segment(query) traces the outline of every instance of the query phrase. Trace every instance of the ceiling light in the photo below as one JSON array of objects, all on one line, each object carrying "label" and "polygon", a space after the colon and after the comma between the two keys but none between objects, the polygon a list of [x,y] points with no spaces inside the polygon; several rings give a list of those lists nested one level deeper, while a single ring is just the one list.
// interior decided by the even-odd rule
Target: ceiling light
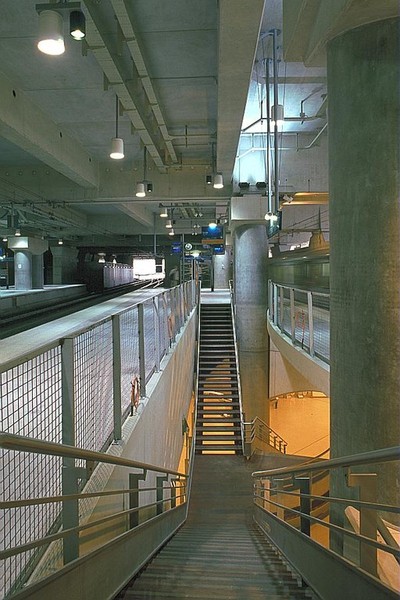
[{"label": "ceiling light", "polygon": [[70,35],[76,40],[81,40],[85,37],[86,33],[86,21],[85,16],[83,12],[79,10],[75,10],[70,13]]},{"label": "ceiling light", "polygon": [[21,236],[21,232],[19,228],[18,227],[15,231],[15,234],[13,234],[17,237]]},{"label": "ceiling light", "polygon": [[222,174],[218,173],[214,175],[214,182],[213,187],[216,189],[220,189],[224,187]]},{"label": "ceiling light", "polygon": [[8,240],[8,239],[5,235],[2,239],[3,242],[7,242]]},{"label": "ceiling light", "polygon": [[63,54],[65,52],[65,48],[63,34],[63,17],[59,12],[51,10],[43,10],[39,15],[39,40],[37,46],[42,53],[55,56]]},{"label": "ceiling light", "polygon": [[275,125],[275,120],[276,122],[278,127],[282,126],[284,122],[284,109],[283,105],[279,104],[275,105],[272,105],[271,110],[271,126],[274,127]]},{"label": "ceiling light", "polygon": [[271,212],[267,212],[265,215],[265,220],[270,221],[272,223],[277,221],[279,217]]},{"label": "ceiling light", "polygon": [[58,241],[58,245],[63,245],[63,240],[61,237]]},{"label": "ceiling light", "polygon": [[166,228],[170,228],[170,230],[173,226],[172,221],[173,220],[169,219],[168,220],[166,223]]},{"label": "ceiling light", "polygon": [[161,210],[160,211],[160,215],[158,215],[162,218],[167,218],[168,216],[168,212],[166,208],[161,206],[160,205]]},{"label": "ceiling light", "polygon": [[150,193],[153,191],[153,184],[151,183],[147,183],[146,186],[146,190],[149,194]]},{"label": "ceiling light", "polygon": [[206,183],[207,185],[211,185],[212,181],[212,176],[210,175],[206,175]]},{"label": "ceiling light", "polygon": [[136,196],[139,197],[144,197],[146,196],[145,187],[144,183],[142,182],[138,182],[136,185]]},{"label": "ceiling light", "polygon": [[211,221],[208,225],[208,228],[212,230],[217,228],[217,223],[215,221]]},{"label": "ceiling light", "polygon": [[124,158],[124,146],[123,139],[120,138],[118,132],[118,127],[119,105],[119,101],[116,95],[116,134],[114,138],[112,138],[111,147],[110,158],[119,160]]},{"label": "ceiling light", "polygon": [[104,263],[106,262],[105,258],[106,254],[103,252],[99,252],[98,255],[99,256],[98,263]]},{"label": "ceiling light", "polygon": [[169,232],[170,237],[171,236],[174,236],[174,232],[175,233],[173,229],[172,228]]}]

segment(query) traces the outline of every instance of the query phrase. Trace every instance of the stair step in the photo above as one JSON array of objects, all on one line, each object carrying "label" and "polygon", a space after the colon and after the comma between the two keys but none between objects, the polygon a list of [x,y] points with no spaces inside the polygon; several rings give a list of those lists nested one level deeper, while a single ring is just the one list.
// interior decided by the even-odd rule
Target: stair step
[{"label": "stair step", "polygon": [[200,442],[220,442],[224,443],[234,441],[234,442],[239,441],[242,439],[240,435],[200,435],[202,436],[197,436],[196,441],[196,445],[200,445]]},{"label": "stair step", "polygon": [[199,445],[201,446],[195,445],[195,450],[198,454],[199,450],[200,452],[207,451],[209,452],[222,451],[224,452],[229,451],[235,452],[240,451],[241,453],[241,445],[237,444],[228,445],[220,444],[210,444],[206,445]]},{"label": "stair step", "polygon": [[239,432],[241,431],[241,427],[237,425],[230,425],[232,426],[227,425],[223,426],[224,425],[211,425],[209,426],[197,426],[196,428],[196,432],[202,434],[200,433],[209,432],[226,432],[224,431],[233,432]]}]

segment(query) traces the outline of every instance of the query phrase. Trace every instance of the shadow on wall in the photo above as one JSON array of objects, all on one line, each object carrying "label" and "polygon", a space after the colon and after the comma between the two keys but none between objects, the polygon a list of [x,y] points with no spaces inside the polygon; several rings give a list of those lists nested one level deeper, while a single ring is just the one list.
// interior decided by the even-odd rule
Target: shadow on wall
[{"label": "shadow on wall", "polygon": [[270,398],[270,427],[288,442],[287,454],[315,457],[330,447],[330,399],[321,392],[315,391],[305,391],[284,394]]}]

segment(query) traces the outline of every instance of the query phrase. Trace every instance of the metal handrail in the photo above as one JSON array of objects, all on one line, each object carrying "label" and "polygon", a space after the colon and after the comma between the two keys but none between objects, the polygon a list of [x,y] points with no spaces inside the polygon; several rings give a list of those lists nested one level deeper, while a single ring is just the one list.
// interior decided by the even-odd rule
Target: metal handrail
[{"label": "metal handrail", "polygon": [[70,458],[81,459],[89,461],[109,463],[114,465],[160,472],[181,477],[186,477],[188,476],[184,473],[162,467],[111,455],[101,452],[82,449],[77,447],[40,440],[14,434],[0,433],[0,448],[11,450],[15,450]]},{"label": "metal handrail", "polygon": [[238,394],[240,417],[241,427],[242,449],[243,454],[245,454],[245,434],[244,425],[245,427],[241,388],[241,383],[239,363],[238,348],[236,332],[235,308],[234,297],[233,280],[229,281],[230,298],[232,322],[234,344],[236,367],[237,378],[238,386]]},{"label": "metal handrail", "polygon": [[359,465],[363,465],[376,462],[388,462],[400,459],[400,446],[397,446],[389,448],[376,450],[349,456],[335,458],[313,463],[308,463],[305,470],[305,465],[299,465],[261,471],[256,471],[252,473],[252,477],[266,477],[287,474],[297,473],[306,471],[317,471],[322,469],[326,470],[331,468],[352,466]]},{"label": "metal handrail", "polygon": [[[244,427],[251,426],[251,438],[250,443],[253,441],[254,437],[261,439],[257,434],[255,430],[257,423],[261,426],[262,430],[265,430],[267,439],[261,441],[266,441],[270,446],[278,450],[283,453],[286,453],[286,449],[288,444],[284,439],[259,417],[255,417],[252,421],[243,423]],[[272,445],[270,442],[270,438],[271,434],[274,439],[274,443]],[[283,450],[281,449],[283,445]]]}]

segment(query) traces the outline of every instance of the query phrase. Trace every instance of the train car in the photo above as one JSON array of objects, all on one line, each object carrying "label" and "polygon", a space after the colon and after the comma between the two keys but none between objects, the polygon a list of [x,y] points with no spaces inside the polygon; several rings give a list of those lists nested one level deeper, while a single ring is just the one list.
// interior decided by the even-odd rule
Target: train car
[{"label": "train car", "polygon": [[273,257],[268,260],[268,279],[271,279],[274,283],[317,292],[329,293],[329,262],[330,256],[329,247],[325,248],[310,250],[306,248],[285,252]]}]

